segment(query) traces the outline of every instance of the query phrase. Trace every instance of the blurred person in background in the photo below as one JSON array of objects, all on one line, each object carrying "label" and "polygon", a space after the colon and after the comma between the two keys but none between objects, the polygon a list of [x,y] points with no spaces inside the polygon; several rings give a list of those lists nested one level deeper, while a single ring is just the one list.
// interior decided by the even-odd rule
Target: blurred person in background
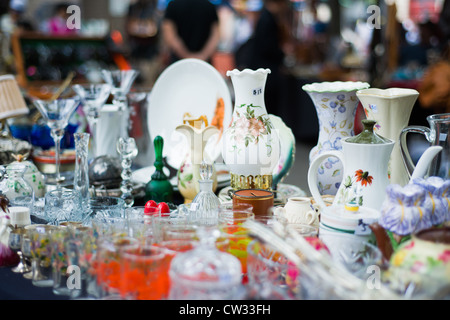
[{"label": "blurred person in background", "polygon": [[6,12],[1,16],[0,23],[0,37],[1,41],[0,64],[1,73],[15,73],[14,58],[11,48],[11,36],[16,32],[21,30],[26,31],[34,30],[32,24],[25,18],[25,14],[28,2],[25,0],[12,0],[8,3]]},{"label": "blurred person in background", "polygon": [[137,81],[146,86],[152,86],[161,71],[161,63],[159,57],[159,51],[161,13],[158,9],[158,0],[138,0],[134,3],[130,4],[126,21],[126,32],[128,36],[128,41],[130,45],[131,63],[141,72]]},{"label": "blurred person in background", "polygon": [[210,62],[213,55],[216,51],[220,40],[219,23],[217,11],[215,5],[207,0],[173,0],[168,3],[162,24],[162,30],[164,39],[164,43],[168,48],[170,56],[168,63],[172,63],[180,59],[191,58],[195,58]]},{"label": "blurred person in background", "polygon": [[294,47],[289,35],[288,17],[290,10],[290,0],[264,0],[262,8],[253,33],[249,40],[244,44],[245,48],[241,54],[244,55],[238,58],[241,68],[247,67],[255,70],[259,68],[269,68],[272,72],[268,75],[265,91],[265,102],[267,110],[269,114],[280,115],[280,111],[282,98],[282,92],[284,84],[284,77],[283,72],[285,57],[293,54]]}]

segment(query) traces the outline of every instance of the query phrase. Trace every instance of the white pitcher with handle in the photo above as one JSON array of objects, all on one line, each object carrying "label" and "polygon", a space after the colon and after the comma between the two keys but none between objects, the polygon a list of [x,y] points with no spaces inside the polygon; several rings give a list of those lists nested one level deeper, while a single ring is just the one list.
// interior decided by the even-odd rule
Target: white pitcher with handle
[{"label": "white pitcher with handle", "polygon": [[[344,178],[340,185],[334,200],[333,205],[346,205],[353,202],[356,205],[379,210],[386,196],[386,188],[390,183],[388,173],[388,166],[390,158],[395,142],[380,136],[373,132],[373,128],[376,122],[372,120],[363,120],[364,129],[361,134],[355,137],[348,138],[342,142],[342,151],[337,151],[325,152],[311,163],[308,173],[308,185],[311,193],[315,201],[322,208],[326,207],[317,187],[317,170],[321,162],[328,157],[336,157],[343,162]],[[416,169],[418,173],[424,173],[429,165],[432,159],[442,148],[440,147],[429,147],[425,152],[417,164]],[[418,174],[413,174],[416,178]]]}]

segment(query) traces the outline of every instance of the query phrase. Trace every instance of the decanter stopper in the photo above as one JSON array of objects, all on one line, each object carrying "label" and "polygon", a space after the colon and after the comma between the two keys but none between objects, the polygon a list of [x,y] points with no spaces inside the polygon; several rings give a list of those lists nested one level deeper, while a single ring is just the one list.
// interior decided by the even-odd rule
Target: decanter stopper
[{"label": "decanter stopper", "polygon": [[201,180],[211,180],[211,178],[213,174],[213,169],[212,165],[207,163],[203,160],[200,166],[200,174]]}]

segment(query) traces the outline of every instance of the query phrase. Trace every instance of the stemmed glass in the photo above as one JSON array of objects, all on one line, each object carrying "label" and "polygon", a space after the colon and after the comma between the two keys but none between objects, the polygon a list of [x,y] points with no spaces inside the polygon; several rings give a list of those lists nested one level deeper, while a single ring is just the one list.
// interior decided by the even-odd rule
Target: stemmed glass
[{"label": "stemmed glass", "polygon": [[93,135],[92,140],[92,148],[94,155],[94,157],[97,156],[96,151],[96,129],[99,117],[99,113],[109,97],[111,90],[111,85],[105,83],[101,84],[94,84],[82,85],[78,84],[71,86],[75,92],[79,97],[83,106],[83,109],[87,117],[88,123]]},{"label": "stemmed glass", "polygon": [[14,251],[19,255],[20,261],[18,265],[12,269],[13,272],[18,273],[24,274],[30,272],[31,272],[31,268],[28,265],[23,254],[21,249],[22,247],[22,243],[25,232],[26,231],[22,228],[17,228],[10,232],[8,242],[10,249]]},{"label": "stemmed glass", "polygon": [[117,150],[120,155],[122,168],[122,172],[121,174],[122,180],[120,188],[122,193],[121,198],[125,200],[127,207],[131,207],[134,203],[132,192],[133,188],[131,182],[132,171],[131,170],[132,160],[136,157],[138,153],[138,149],[134,138],[121,138],[117,142]]},{"label": "stemmed glass", "polygon": [[102,74],[105,81],[107,83],[111,86],[111,92],[113,95],[113,104],[118,107],[119,112],[123,114],[126,120],[126,124],[121,133],[120,137],[124,137],[128,136],[127,133],[129,121],[129,114],[127,96],[131,88],[133,83],[137,76],[138,76],[139,72],[131,69],[132,70],[102,70]]},{"label": "stemmed glass", "polygon": [[80,104],[80,100],[76,98],[66,98],[68,99],[48,100],[35,100],[34,103],[46,122],[51,131],[51,135],[55,143],[55,157],[56,175],[55,175],[57,187],[65,180],[60,174],[60,144],[67,126],[70,118],[73,113]]}]

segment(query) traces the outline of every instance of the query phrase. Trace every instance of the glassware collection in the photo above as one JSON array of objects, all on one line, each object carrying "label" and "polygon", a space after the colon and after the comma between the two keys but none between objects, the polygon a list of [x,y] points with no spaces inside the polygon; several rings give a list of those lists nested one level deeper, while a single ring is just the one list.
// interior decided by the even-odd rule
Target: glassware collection
[{"label": "glassware collection", "polygon": [[[39,195],[24,176],[28,167],[19,161],[1,168],[0,193],[0,241],[17,257],[10,265],[12,271],[31,281],[35,287],[51,287],[54,294],[72,299],[174,300],[311,299],[430,299],[450,298],[450,244],[449,115],[436,115],[428,118],[431,127],[408,126],[397,117],[380,118],[377,109],[388,115],[392,106],[412,107],[408,95],[397,95],[394,103],[364,82],[313,83],[303,87],[315,104],[321,125],[319,142],[310,153],[308,183],[312,197],[293,195],[280,198],[272,183],[275,172],[287,172],[278,166],[292,166],[291,160],[281,160],[281,127],[268,116],[264,100],[264,91],[269,69],[228,71],[236,97],[232,120],[217,127],[202,114],[194,115],[191,125],[184,112],[179,115],[183,122],[172,131],[181,132],[180,167],[175,169],[174,181],[166,174],[164,144],[173,149],[173,142],[166,131],[153,138],[155,159],[144,185],[144,194],[138,203],[134,188],[133,163],[139,152],[135,139],[128,134],[130,112],[127,97],[138,74],[136,70],[120,71],[103,70],[104,84],[73,85],[74,97],[33,101],[50,130],[55,144],[55,174],[48,175],[45,194]],[[99,143],[96,128],[100,112],[110,97],[125,123],[114,146],[117,162],[109,161],[97,152]],[[75,161],[73,185],[60,172],[61,140],[71,117],[81,104],[86,115],[90,131],[74,133]],[[413,166],[405,141],[408,131],[425,134],[431,145]],[[220,147],[229,183],[226,198],[218,196],[220,178],[215,153]],[[99,176],[110,183],[117,182],[117,194],[100,194],[92,185]],[[360,98],[368,118],[361,122],[365,129],[356,136],[353,117]],[[380,288],[372,291],[368,285],[369,270],[378,270]],[[393,122],[395,137],[382,137],[383,129],[388,121]],[[79,278],[73,280],[72,273],[75,267]],[[397,169],[402,156],[405,167]],[[95,176],[90,164],[96,162]],[[175,196],[183,198],[178,204]]]}]

